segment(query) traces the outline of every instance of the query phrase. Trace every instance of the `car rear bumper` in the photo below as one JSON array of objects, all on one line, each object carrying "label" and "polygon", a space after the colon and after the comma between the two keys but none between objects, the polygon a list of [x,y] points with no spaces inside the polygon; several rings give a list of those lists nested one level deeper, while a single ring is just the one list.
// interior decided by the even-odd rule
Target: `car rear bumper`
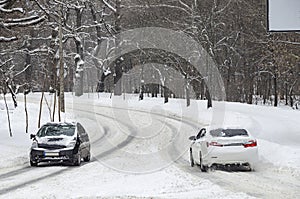
[{"label": "car rear bumper", "polygon": [[33,162],[39,163],[40,162],[59,162],[63,161],[64,162],[68,162],[73,161],[73,160],[75,157],[74,153],[74,149],[55,150],[48,150],[36,148],[35,149],[31,149],[30,156],[30,160]]},{"label": "car rear bumper", "polygon": [[253,147],[245,148],[242,146],[229,146],[225,147],[211,147],[205,157],[203,157],[203,164],[210,166],[214,164],[219,164],[223,165],[230,164],[238,164],[242,165],[245,164],[255,165],[258,160],[258,152],[257,147]]}]

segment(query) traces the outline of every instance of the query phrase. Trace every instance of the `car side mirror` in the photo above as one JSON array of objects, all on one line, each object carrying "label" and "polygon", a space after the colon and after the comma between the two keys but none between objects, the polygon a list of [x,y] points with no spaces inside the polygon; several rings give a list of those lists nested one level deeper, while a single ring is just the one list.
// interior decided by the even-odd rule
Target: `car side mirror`
[{"label": "car side mirror", "polygon": [[189,140],[194,141],[196,140],[196,137],[195,136],[191,136],[190,135]]},{"label": "car side mirror", "polygon": [[204,137],[206,133],[206,129],[204,128],[200,130],[200,138]]},{"label": "car side mirror", "polygon": [[30,139],[35,139],[36,137],[36,135],[32,134],[30,134]]}]

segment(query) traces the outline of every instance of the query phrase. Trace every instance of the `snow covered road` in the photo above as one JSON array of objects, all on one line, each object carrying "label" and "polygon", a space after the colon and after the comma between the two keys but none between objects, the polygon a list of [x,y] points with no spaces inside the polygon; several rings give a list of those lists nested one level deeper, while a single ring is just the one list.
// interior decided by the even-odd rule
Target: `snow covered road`
[{"label": "snow covered road", "polygon": [[[19,154],[17,164],[8,164],[0,169],[0,198],[68,198],[87,197],[91,198],[102,197],[128,197],[191,198],[300,198],[300,177],[298,169],[284,166],[280,167],[264,161],[260,163],[255,172],[230,172],[218,170],[207,173],[201,173],[198,167],[190,168],[188,161],[187,151],[189,144],[188,137],[198,131],[202,124],[186,119],[182,119],[163,112],[159,113],[151,111],[126,109],[122,108],[113,108],[101,105],[74,101],[68,108],[74,112],[73,117],[82,123],[90,135],[92,146],[92,159],[90,163],[84,163],[79,167],[66,166],[54,164],[31,168],[27,160],[29,142],[25,142],[15,151],[25,151]],[[6,147],[14,147],[1,140],[1,148],[6,148],[9,154],[15,154]],[[262,139],[262,143],[269,142]],[[14,161],[8,158],[9,161]]]}]

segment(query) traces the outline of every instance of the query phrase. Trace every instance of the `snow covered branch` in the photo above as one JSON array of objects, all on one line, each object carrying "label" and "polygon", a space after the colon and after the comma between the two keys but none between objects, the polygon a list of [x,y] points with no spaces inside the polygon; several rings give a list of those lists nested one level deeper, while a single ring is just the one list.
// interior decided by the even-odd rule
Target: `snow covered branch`
[{"label": "snow covered branch", "polygon": [[103,3],[111,10],[115,13],[117,12],[116,8],[115,8],[105,0],[102,0]]},{"label": "snow covered branch", "polygon": [[291,41],[279,40],[277,40],[278,43],[282,43],[296,45],[300,45],[300,42],[296,42],[295,40],[295,42]]},{"label": "snow covered branch", "polygon": [[103,24],[97,23],[93,24],[85,25],[83,25],[75,29],[77,31],[84,29],[92,28],[96,27],[99,27]]},{"label": "snow covered branch", "polygon": [[3,4],[7,4],[10,0],[1,0],[0,3],[1,7]]},{"label": "snow covered branch", "polygon": [[16,19],[10,19],[6,20],[3,24],[3,26],[8,28],[13,27],[17,27],[15,26],[20,27],[29,26],[37,24],[45,20],[46,18],[46,16],[39,17],[37,16],[33,16],[29,17]]},{"label": "snow covered branch", "polygon": [[229,0],[226,5],[222,8],[220,10],[216,11],[216,14],[222,13],[224,10],[228,8],[231,3],[232,0]]},{"label": "snow covered branch", "polygon": [[85,6],[83,5],[79,5],[78,0],[77,3],[78,5],[68,3],[64,3],[63,1],[54,0],[55,3],[62,5],[67,8],[72,9],[76,9],[81,10],[85,8]]},{"label": "snow covered branch", "polygon": [[10,13],[17,12],[24,13],[24,10],[22,8],[18,8],[6,9],[1,6],[0,5],[0,10],[1,12]]},{"label": "snow covered branch", "polygon": [[23,70],[19,72],[15,75],[13,76],[16,77],[26,71],[31,65],[29,63]]},{"label": "snow covered branch", "polygon": [[180,0],[179,1],[179,3],[187,9],[191,11],[192,13],[193,11],[193,9],[186,4]]},{"label": "snow covered branch", "polygon": [[0,42],[9,42],[14,41],[18,39],[17,37],[4,37],[0,36]]},{"label": "snow covered branch", "polygon": [[0,68],[6,64],[7,63],[13,60],[11,59],[13,58],[11,58],[7,60],[2,63],[1,62]]},{"label": "snow covered branch", "polygon": [[[145,9],[152,8],[167,8],[179,10],[184,12],[188,14],[188,15],[192,14],[185,9],[179,6],[166,4],[150,4],[148,5],[138,5],[126,6],[126,8],[141,8]],[[121,7],[123,7],[122,5]]]}]

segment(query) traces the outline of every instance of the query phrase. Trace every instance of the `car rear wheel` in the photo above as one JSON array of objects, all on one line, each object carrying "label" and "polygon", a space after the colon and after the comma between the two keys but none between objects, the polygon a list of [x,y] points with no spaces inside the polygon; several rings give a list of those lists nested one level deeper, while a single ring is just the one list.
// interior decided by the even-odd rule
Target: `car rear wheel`
[{"label": "car rear wheel", "polygon": [[195,165],[193,156],[192,152],[192,148],[190,148],[189,158],[190,162],[190,166],[193,167],[194,167],[194,163]]},{"label": "car rear wheel", "polygon": [[200,162],[199,160],[200,164],[200,168],[202,172],[207,172],[208,170],[208,166],[207,165],[203,165],[202,153],[200,152],[199,156],[200,158]]},{"label": "car rear wheel", "polygon": [[90,151],[87,156],[82,159],[86,162],[89,162],[90,160]]}]

